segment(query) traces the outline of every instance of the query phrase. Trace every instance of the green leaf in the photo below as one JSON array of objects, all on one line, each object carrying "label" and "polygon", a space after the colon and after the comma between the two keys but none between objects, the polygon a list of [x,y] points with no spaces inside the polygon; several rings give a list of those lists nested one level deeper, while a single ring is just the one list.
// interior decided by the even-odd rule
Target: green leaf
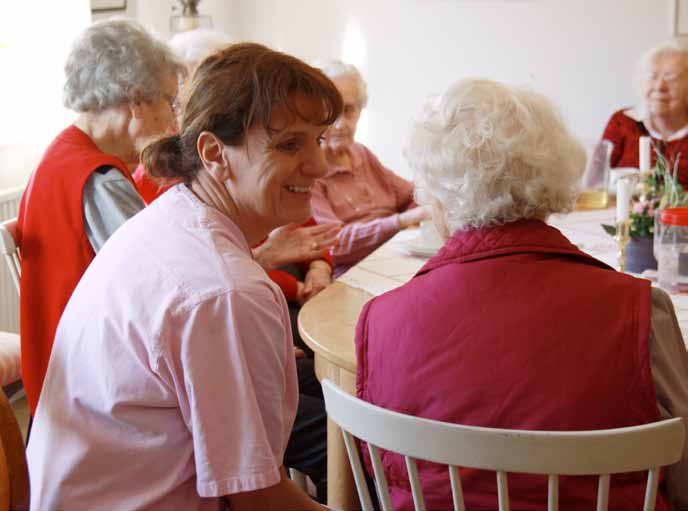
[{"label": "green leaf", "polygon": [[616,235],[617,230],[616,226],[605,224],[601,224],[601,226],[606,233],[612,236]]}]

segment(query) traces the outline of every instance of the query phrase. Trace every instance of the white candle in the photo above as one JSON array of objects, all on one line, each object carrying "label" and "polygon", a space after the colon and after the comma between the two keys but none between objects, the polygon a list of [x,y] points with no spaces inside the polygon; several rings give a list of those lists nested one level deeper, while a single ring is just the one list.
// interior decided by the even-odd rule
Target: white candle
[{"label": "white candle", "polygon": [[639,170],[642,172],[646,172],[650,170],[650,146],[650,137],[642,136],[639,140]]},{"label": "white candle", "polygon": [[617,182],[616,213],[616,218],[617,222],[622,222],[628,220],[630,216],[630,206],[633,184],[631,180],[626,178],[620,178]]}]

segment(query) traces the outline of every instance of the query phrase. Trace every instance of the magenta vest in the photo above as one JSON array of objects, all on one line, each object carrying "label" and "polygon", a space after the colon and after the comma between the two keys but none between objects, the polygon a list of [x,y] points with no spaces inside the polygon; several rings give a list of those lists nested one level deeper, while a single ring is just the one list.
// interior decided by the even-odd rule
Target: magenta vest
[{"label": "magenta vest", "polygon": [[[371,300],[364,309],[357,325],[357,395],[368,402],[403,413],[452,423],[501,428],[536,430],[593,430],[637,425],[660,420],[651,372],[648,342],[651,312],[649,282],[619,273],[576,248],[557,230],[540,221],[527,220],[489,228],[457,232],[408,284]],[[508,474],[512,510],[539,510],[547,508],[547,476]],[[497,509],[497,490],[494,472],[463,469],[461,474],[467,509]],[[609,510],[642,509],[646,474],[627,474],[611,476]],[[452,509],[451,491],[446,467],[422,461],[418,466],[429,509]],[[560,510],[595,509],[597,477],[561,477],[560,482]],[[412,499],[403,457],[386,452],[383,457],[395,509],[412,509]],[[672,509],[660,490],[656,510]]]}]

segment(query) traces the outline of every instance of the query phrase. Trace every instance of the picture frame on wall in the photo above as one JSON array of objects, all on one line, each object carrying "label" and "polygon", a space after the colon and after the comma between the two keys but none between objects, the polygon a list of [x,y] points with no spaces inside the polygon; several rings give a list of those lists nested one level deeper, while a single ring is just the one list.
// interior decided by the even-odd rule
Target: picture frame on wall
[{"label": "picture frame on wall", "polygon": [[688,37],[688,0],[673,0],[672,19],[672,35],[676,37]]},{"label": "picture frame on wall", "polygon": [[90,0],[91,12],[98,12],[117,11],[126,10],[127,4],[127,0]]}]

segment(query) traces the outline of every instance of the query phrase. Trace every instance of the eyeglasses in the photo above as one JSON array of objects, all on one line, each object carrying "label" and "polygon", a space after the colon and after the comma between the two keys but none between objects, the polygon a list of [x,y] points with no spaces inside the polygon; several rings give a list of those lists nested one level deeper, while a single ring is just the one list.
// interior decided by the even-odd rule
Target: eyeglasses
[{"label": "eyeglasses", "polygon": [[683,78],[684,73],[649,73],[647,76],[647,82],[655,82],[662,81],[669,84],[673,84],[677,82]]}]

